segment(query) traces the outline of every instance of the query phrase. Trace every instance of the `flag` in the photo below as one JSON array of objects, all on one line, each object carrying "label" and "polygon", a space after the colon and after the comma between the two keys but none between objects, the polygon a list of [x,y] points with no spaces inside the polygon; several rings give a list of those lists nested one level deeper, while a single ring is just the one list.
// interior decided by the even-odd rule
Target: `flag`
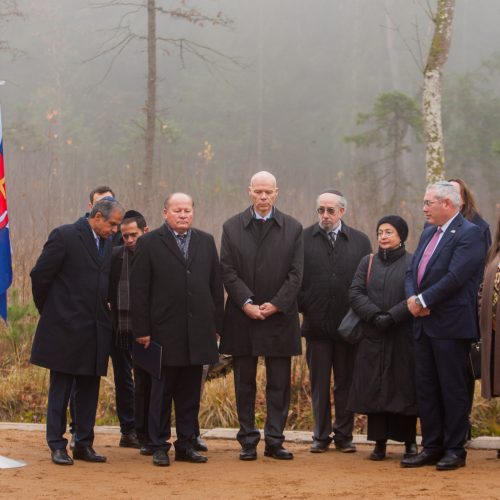
[{"label": "flag", "polygon": [[10,286],[12,281],[12,272],[11,249],[9,236],[8,217],[6,191],[3,156],[3,139],[2,130],[1,109],[0,112],[0,316],[7,320],[7,290]]}]

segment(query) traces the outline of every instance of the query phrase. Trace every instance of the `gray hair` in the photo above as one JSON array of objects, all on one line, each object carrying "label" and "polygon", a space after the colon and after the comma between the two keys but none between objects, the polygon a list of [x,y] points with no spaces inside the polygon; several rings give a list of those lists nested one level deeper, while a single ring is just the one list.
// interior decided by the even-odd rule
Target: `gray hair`
[{"label": "gray hair", "polygon": [[451,182],[445,181],[438,181],[427,186],[427,190],[433,190],[435,193],[435,197],[440,200],[449,199],[451,203],[454,207],[459,208],[461,204],[461,197],[459,192],[456,188]]},{"label": "gray hair", "polygon": [[330,194],[335,196],[337,200],[336,200],[338,205],[346,211],[347,211],[347,201],[343,194],[339,191],[335,189],[327,189],[319,194],[316,201],[316,206],[319,207],[319,199],[322,195],[326,194]]},{"label": "gray hair", "polygon": [[89,218],[95,218],[98,212],[102,215],[104,220],[108,220],[113,212],[118,211],[123,215],[125,212],[124,208],[117,200],[107,197],[96,202],[93,206],[89,215]]}]

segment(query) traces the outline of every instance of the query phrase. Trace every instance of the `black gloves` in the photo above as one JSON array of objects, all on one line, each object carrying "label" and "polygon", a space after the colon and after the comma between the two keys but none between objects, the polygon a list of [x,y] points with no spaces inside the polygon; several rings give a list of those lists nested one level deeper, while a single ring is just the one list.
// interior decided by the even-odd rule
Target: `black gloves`
[{"label": "black gloves", "polygon": [[373,324],[377,330],[381,332],[385,331],[395,324],[395,323],[392,317],[389,313],[379,313],[377,314],[376,314],[372,321]]}]

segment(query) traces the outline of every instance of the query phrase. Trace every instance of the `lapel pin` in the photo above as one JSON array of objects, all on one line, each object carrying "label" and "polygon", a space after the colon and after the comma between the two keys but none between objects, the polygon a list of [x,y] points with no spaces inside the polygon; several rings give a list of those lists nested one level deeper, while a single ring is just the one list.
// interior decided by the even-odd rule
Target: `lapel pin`
[{"label": "lapel pin", "polygon": [[454,234],[454,233],[457,231],[453,229],[454,230],[449,231]]}]

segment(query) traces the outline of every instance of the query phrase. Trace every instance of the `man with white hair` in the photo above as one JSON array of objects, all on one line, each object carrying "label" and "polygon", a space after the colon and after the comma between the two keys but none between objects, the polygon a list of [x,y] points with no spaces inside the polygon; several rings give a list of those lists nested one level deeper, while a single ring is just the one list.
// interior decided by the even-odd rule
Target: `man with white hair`
[{"label": "man with white hair", "polygon": [[418,467],[426,465],[436,465],[437,470],[452,470],[465,466],[466,454],[464,447],[468,424],[469,397],[468,392],[468,371],[470,343],[477,339],[476,300],[476,287],[475,276],[483,265],[484,257],[483,235],[479,227],[466,220],[460,213],[460,196],[452,183],[441,181],[428,186],[424,197],[423,210],[429,226],[424,229],[405,281],[408,308],[415,318],[414,328],[417,396],[421,424],[423,449],[419,454],[402,460],[402,467]]},{"label": "man with white hair", "polygon": [[242,449],[239,456],[240,460],[255,460],[257,456],[256,448],[261,435],[255,424],[256,372],[259,355],[265,357],[266,373],[266,396],[267,416],[264,429],[265,443],[265,456],[288,461],[294,455],[283,447],[284,433],[290,399],[290,382],[291,356],[301,354],[301,348],[297,296],[302,281],[303,257],[302,227],[299,222],[273,207],[278,194],[275,176],[264,171],[253,175],[248,192],[253,205],[226,221],[223,227],[221,251],[221,265],[223,281],[228,295],[221,338],[220,352],[233,355],[236,399],[240,427],[237,437]]},{"label": "man with white hair", "polygon": [[[355,272],[361,259],[371,252],[371,244],[367,235],[347,225],[343,219],[347,206],[346,198],[337,190],[326,190],[319,195],[316,202],[317,222],[304,230],[304,277],[301,292],[299,296],[299,307],[303,315],[302,334],[306,339],[306,357],[310,375],[312,403],[314,420],[313,441],[310,451],[314,453],[326,452],[333,439],[336,450],[346,453],[355,452],[356,448],[352,442],[353,435],[354,414],[347,409],[347,402],[353,374],[356,347],[337,337],[336,332],[349,307],[348,291]],[[333,390],[335,410],[335,420],[332,426],[331,395],[331,385],[332,371],[334,376],[334,385]]]}]

